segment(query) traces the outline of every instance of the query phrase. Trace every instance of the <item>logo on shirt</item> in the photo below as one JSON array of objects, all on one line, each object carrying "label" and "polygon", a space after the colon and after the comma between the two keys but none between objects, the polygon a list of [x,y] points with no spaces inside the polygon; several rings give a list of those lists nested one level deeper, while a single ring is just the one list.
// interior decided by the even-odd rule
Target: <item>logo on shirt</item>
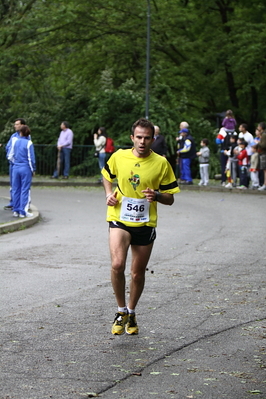
[{"label": "logo on shirt", "polygon": [[133,174],[135,173],[131,171],[131,177],[128,179],[131,184],[132,185],[134,190],[136,191],[136,190],[140,183],[140,176],[137,174]]},{"label": "logo on shirt", "polygon": [[140,165],[141,164],[137,163],[136,162],[135,167],[140,167]]}]

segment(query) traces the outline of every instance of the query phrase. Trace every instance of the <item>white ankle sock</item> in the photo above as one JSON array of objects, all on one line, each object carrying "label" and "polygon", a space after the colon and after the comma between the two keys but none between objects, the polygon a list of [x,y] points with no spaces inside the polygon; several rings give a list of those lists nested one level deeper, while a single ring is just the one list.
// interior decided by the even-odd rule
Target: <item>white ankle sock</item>
[{"label": "white ankle sock", "polygon": [[120,312],[127,313],[128,311],[127,307],[118,307],[118,312]]},{"label": "white ankle sock", "polygon": [[135,314],[135,309],[131,309],[127,308],[129,314]]}]

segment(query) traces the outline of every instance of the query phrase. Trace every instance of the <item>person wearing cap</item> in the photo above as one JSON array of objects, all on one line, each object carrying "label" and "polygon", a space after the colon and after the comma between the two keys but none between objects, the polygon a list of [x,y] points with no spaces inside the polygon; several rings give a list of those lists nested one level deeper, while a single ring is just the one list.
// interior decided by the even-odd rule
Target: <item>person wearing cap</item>
[{"label": "person wearing cap", "polygon": [[[181,183],[186,184],[193,184],[191,172],[191,164],[192,160],[196,157],[196,150],[194,140],[189,131],[187,122],[182,122],[180,125],[181,130],[179,132],[181,137],[177,138],[178,146],[177,154],[179,158],[179,163],[181,171]],[[188,127],[182,127],[186,125]]]}]

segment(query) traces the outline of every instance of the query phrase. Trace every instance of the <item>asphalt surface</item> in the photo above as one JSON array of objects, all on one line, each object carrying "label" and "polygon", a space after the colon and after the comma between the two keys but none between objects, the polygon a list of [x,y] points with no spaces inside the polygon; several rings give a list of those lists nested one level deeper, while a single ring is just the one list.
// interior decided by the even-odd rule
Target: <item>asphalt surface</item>
[{"label": "asphalt surface", "polygon": [[[33,399],[60,398],[69,399],[100,397],[109,399],[184,398],[246,399],[255,396],[266,399],[265,344],[266,318],[265,301],[266,297],[265,194],[241,195],[234,192],[191,189],[185,189],[175,196],[173,207],[159,205],[159,220],[156,240],[146,275],[146,286],[137,308],[137,316],[140,332],[138,336],[112,336],[110,331],[116,308],[115,301],[110,282],[110,262],[108,248],[108,228],[105,219],[106,207],[102,188],[88,188],[58,187],[51,188],[32,187],[32,201],[40,215],[36,224],[30,228],[0,235],[1,293],[1,370],[0,399]],[[1,186],[0,197],[8,196],[7,186]],[[129,264],[127,270],[127,286],[129,281]]]},{"label": "asphalt surface", "polygon": [[[14,219],[13,212],[5,211],[3,207],[9,203],[9,188],[5,192],[5,197],[0,197],[0,234],[12,232],[30,227],[36,223],[38,223],[40,215],[37,207],[31,203],[31,207],[30,212],[33,213],[33,217],[24,219]],[[32,187],[74,187],[78,188],[85,187],[92,187],[97,188],[101,187],[101,183],[99,183],[99,179],[94,178],[94,181],[84,178],[76,178],[72,177],[67,180],[61,178],[55,179],[45,176],[38,176],[33,178]],[[240,190],[236,188],[228,189],[219,185],[216,181],[211,181],[209,187],[200,187],[196,184],[187,186],[181,185],[182,190],[210,192],[232,193],[242,195],[266,195],[266,191],[255,191],[251,189],[245,190]],[[9,176],[0,176],[0,187],[3,186],[9,187]]]}]

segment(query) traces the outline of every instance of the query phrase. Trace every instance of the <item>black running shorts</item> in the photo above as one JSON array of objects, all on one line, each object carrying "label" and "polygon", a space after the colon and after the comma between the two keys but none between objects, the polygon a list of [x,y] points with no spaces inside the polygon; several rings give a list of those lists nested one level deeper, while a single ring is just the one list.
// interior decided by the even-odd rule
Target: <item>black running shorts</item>
[{"label": "black running shorts", "polygon": [[133,245],[146,246],[150,244],[155,240],[156,236],[156,231],[154,227],[147,226],[135,227],[131,227],[127,226],[120,222],[112,221],[114,222],[109,222],[109,228],[119,228],[125,230],[130,233],[131,237],[131,241],[130,244]]}]

